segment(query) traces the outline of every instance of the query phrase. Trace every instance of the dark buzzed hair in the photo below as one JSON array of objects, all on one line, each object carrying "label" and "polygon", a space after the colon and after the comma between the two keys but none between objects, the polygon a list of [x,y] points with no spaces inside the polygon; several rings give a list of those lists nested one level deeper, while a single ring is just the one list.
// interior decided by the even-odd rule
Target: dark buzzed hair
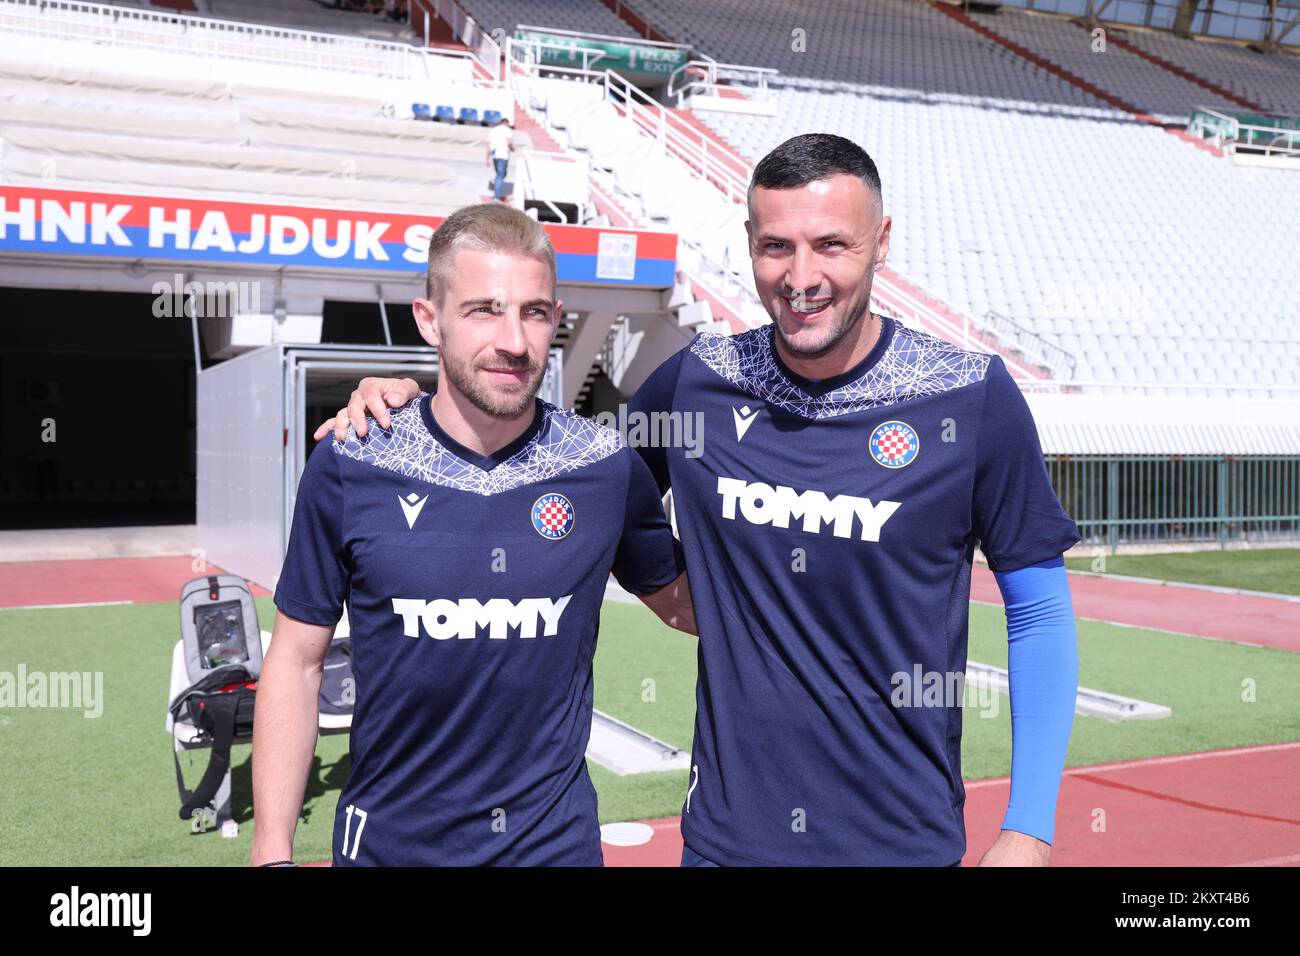
[{"label": "dark buzzed hair", "polygon": [[780,144],[761,159],[754,169],[747,193],[747,203],[755,188],[780,189],[800,188],[810,183],[845,174],[860,177],[879,197],[883,198],[881,179],[874,161],[861,147],[847,138],[827,133],[809,133],[793,137]]}]

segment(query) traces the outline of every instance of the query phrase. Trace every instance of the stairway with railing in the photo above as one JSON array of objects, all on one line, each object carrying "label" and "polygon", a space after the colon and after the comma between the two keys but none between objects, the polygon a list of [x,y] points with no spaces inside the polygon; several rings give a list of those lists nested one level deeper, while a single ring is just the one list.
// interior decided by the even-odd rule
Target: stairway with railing
[{"label": "stairway with railing", "polygon": [[[689,122],[616,73],[586,68],[543,66],[535,42],[507,40],[508,77],[518,101],[536,119],[589,158],[598,188],[612,194],[637,223],[669,226],[679,233],[679,265],[699,294],[722,306],[740,327],[751,327],[771,321],[754,290],[743,226],[751,163],[706,128]],[[962,313],[890,269],[876,276],[874,302],[907,324],[929,331],[964,347],[1001,353],[1015,376],[1029,378],[1065,373],[1072,367],[1067,357],[1046,361],[1049,343],[991,319]]]}]

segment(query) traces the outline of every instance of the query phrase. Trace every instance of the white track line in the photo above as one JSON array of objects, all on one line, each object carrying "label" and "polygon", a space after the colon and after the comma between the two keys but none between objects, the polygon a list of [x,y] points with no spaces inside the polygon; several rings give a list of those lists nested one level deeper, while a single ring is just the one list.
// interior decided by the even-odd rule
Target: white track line
[{"label": "white track line", "polygon": [[58,604],[32,605],[0,606],[0,610],[23,610],[46,609],[66,609],[73,608],[130,605],[135,602],[129,600],[87,602]]},{"label": "white track line", "polygon": [[1282,601],[1300,603],[1300,596],[1273,592],[1266,592],[1197,583],[1165,580],[1114,574],[1106,572],[1098,572],[1068,569],[1068,574],[1080,576],[1165,587],[1170,587]]},{"label": "white track line", "polygon": [[[1143,630],[1176,636],[1190,637],[1222,643],[1231,643],[1238,646],[1284,650],[1273,645],[1268,645],[1220,637],[1198,634],[1112,620],[1086,617],[1075,613],[1076,620],[1094,623],[1102,623],[1117,627]],[[980,600],[972,598],[969,603],[999,608],[1004,608],[1004,604],[997,602]]]},{"label": "white track line", "polygon": [[1281,866],[1300,865],[1300,854],[1290,856],[1252,861],[1234,864],[1229,865],[1233,867],[1258,867]]},{"label": "white track line", "polygon": [[1150,766],[1248,755],[1267,752],[1300,749],[1300,742],[1283,743],[1243,747],[1186,754],[1147,758],[1140,758],[1136,760],[1069,768],[1065,771],[1067,775],[1126,769]]},{"label": "white track line", "polygon": [[[1072,767],[1066,769],[1062,775],[1070,776],[1200,760],[1248,755],[1258,753],[1300,748],[1300,742],[1290,742],[1187,754],[1135,759],[1130,761]],[[969,790],[1009,783],[1009,777],[998,777],[965,783],[965,790]]]}]

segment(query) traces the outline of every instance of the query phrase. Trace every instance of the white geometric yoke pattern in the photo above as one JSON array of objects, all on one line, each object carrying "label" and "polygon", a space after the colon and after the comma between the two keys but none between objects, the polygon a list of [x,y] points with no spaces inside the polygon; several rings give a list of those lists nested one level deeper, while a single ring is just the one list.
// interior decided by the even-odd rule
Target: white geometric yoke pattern
[{"label": "white geometric yoke pattern", "polygon": [[964,350],[936,336],[903,326],[895,320],[893,337],[883,357],[859,378],[819,396],[808,394],[784,376],[772,352],[772,330],[765,325],[740,334],[702,333],[690,348],[710,369],[743,391],[801,417],[815,420],[842,416],[919,397],[939,394],[982,380],[992,357],[987,354]]},{"label": "white geometric yoke pattern", "polygon": [[417,398],[393,413],[391,432],[385,433],[368,418],[368,438],[359,440],[350,426],[345,443],[332,443],[336,452],[352,459],[439,486],[488,496],[549,479],[602,460],[618,451],[624,444],[619,432],[543,402],[543,420],[536,434],[523,448],[487,472],[459,457],[435,439],[424,424],[419,407],[424,398]]}]

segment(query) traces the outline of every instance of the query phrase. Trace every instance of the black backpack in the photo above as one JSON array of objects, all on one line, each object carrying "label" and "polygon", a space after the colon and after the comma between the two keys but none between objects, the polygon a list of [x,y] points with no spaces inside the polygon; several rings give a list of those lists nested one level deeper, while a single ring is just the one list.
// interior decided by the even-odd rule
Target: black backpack
[{"label": "black backpack", "polygon": [[244,664],[229,664],[210,671],[173,701],[171,711],[174,722],[190,723],[205,738],[211,740],[211,754],[208,765],[197,787],[191,792],[185,787],[178,756],[173,752],[179,794],[181,799],[180,818],[187,821],[198,810],[211,803],[229,769],[232,744],[235,738],[251,736],[253,731],[256,679]]}]

